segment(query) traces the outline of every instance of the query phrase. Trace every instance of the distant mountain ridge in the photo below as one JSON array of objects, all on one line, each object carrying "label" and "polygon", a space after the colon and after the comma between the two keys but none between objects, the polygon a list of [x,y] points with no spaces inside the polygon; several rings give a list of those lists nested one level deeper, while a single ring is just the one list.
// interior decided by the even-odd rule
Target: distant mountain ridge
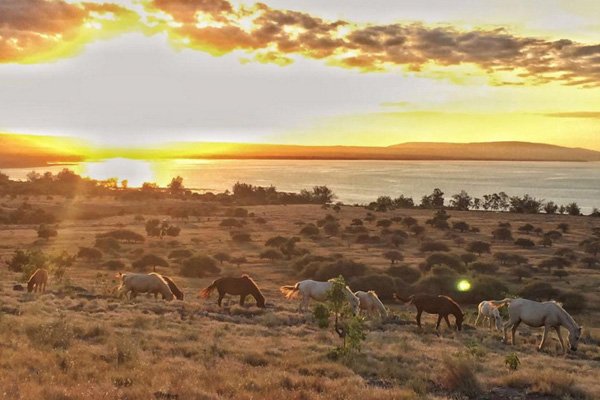
[{"label": "distant mountain ridge", "polygon": [[410,142],[394,145],[387,147],[404,154],[418,155],[427,158],[440,159],[438,158],[459,159],[500,160],[545,161],[600,161],[600,152],[579,147],[573,148],[549,144],[514,141],[502,141],[496,142],[452,143],[428,142]]},{"label": "distant mountain ridge", "polygon": [[499,142],[464,143],[418,142],[410,142],[383,147],[351,146],[316,146],[244,143],[202,142],[174,142],[143,148],[128,147],[122,148],[95,148],[75,138],[25,135],[0,134],[0,168],[44,166],[52,163],[85,161],[119,157],[150,160],[157,159],[282,159],[347,160],[471,160],[504,161],[600,161],[600,152],[583,148],[571,148],[548,144],[513,141]]}]

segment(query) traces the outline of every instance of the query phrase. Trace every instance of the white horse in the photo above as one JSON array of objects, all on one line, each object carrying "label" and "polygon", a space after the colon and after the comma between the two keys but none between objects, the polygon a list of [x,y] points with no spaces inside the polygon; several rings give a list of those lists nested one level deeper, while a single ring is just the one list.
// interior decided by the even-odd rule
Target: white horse
[{"label": "white horse", "polygon": [[512,326],[512,344],[515,345],[515,333],[520,323],[523,322],[527,325],[533,327],[544,327],[542,338],[538,348],[541,351],[547,339],[550,328],[554,328],[557,333],[563,352],[567,352],[565,346],[560,329],[561,325],[569,331],[568,339],[571,351],[576,351],[581,334],[581,328],[560,304],[554,301],[540,302],[519,298],[515,299],[505,299],[501,301],[494,301],[493,303],[499,305],[508,304],[509,319],[504,325],[504,342],[507,343],[507,329]]},{"label": "white horse", "polygon": [[[299,311],[306,311],[311,298],[317,301],[325,301],[327,298],[327,294],[333,284],[331,280],[325,282],[310,280],[305,280],[296,283],[294,286],[283,286],[279,289],[287,299],[295,298],[298,294],[302,294],[302,300],[299,307]],[[357,315],[359,311],[360,302],[359,298],[354,295],[347,285],[344,290],[347,298],[352,308],[354,315]]]},{"label": "white horse", "polygon": [[503,322],[499,312],[499,307],[494,304],[490,301],[482,301],[478,306],[478,314],[477,318],[475,322],[475,326],[477,326],[479,321],[482,316],[485,324],[485,320],[489,320],[489,329],[492,330],[492,319],[495,323],[496,330],[501,331],[503,328]]},{"label": "white horse", "polygon": [[387,309],[385,307],[374,291],[367,291],[369,292],[362,291],[358,291],[353,294],[360,299],[360,309],[366,311],[368,315],[377,314],[381,317],[387,317],[388,315]]}]

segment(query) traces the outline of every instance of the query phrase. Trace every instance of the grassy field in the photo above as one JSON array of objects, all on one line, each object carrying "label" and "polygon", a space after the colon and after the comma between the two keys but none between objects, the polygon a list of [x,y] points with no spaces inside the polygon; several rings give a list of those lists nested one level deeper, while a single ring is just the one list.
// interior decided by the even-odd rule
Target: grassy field
[{"label": "grassy field", "polygon": [[[229,228],[220,225],[234,207],[212,207],[176,200],[121,202],[108,198],[28,197],[27,203],[58,216],[57,237],[38,239],[37,225],[0,225],[0,256],[7,262],[17,249],[38,249],[49,255],[78,253],[80,247],[94,247],[96,235],[117,229],[128,229],[146,236],[145,224],[150,218],[167,219],[182,229],[178,237],[146,238],[143,243],[121,243],[119,250],[102,252],[102,259],[77,258],[60,280],[52,272],[45,295],[12,290],[24,274],[3,268],[0,289],[0,397],[7,399],[363,399],[600,399],[600,290],[600,269],[584,268],[580,261],[586,255],[578,243],[592,236],[592,229],[600,227],[600,220],[588,217],[449,211],[449,222],[466,221],[474,230],[436,229],[425,222],[433,216],[433,210],[401,210],[368,214],[364,208],[344,206],[338,212],[315,205],[249,206],[242,230],[250,234],[251,242],[232,241]],[[392,315],[388,320],[367,319],[368,332],[360,353],[335,360],[327,355],[341,342],[332,330],[319,329],[311,315],[297,313],[298,302],[285,300],[278,288],[306,278],[293,264],[302,256],[270,260],[259,257],[268,239],[277,235],[302,238],[295,247],[312,255],[335,256],[367,265],[368,274],[387,274],[391,262],[382,255],[393,248],[405,256],[399,264],[418,268],[432,254],[421,250],[424,242],[443,242],[455,254],[464,254],[469,244],[477,240],[491,243],[491,252],[480,255],[477,261],[495,264],[500,269],[492,274],[507,287],[507,295],[516,295],[530,283],[545,282],[564,293],[582,293],[586,307],[572,315],[585,330],[578,352],[563,355],[553,333],[544,352],[536,351],[542,330],[520,326],[515,347],[501,343],[501,333],[473,327],[476,304],[461,304],[468,313],[464,331],[456,332],[443,327],[439,337],[434,332],[435,317],[426,314],[422,331],[414,324],[414,308],[385,299]],[[148,252],[169,260],[169,267],[157,267],[157,272],[171,276],[185,292],[185,300],[168,302],[143,295],[131,301],[114,297],[115,272],[103,264],[110,260],[121,260],[131,272],[131,263]],[[206,301],[198,298],[198,292],[218,276],[251,274],[267,298],[267,309],[258,309],[251,298],[243,308],[235,297],[227,298],[219,309],[214,296]],[[239,267],[229,262],[217,263],[222,272],[199,278],[181,276],[181,262],[167,257],[174,250],[185,250],[195,255],[214,255],[219,252],[247,258]],[[562,249],[571,249],[578,260],[562,269],[569,274],[562,277],[536,266]],[[329,214],[338,221],[340,232],[309,237],[299,233],[306,223],[315,223]],[[500,265],[493,256],[500,251],[525,256],[531,277],[516,278],[514,266]],[[492,240],[492,231],[508,221],[514,239],[527,238],[537,243],[531,250],[516,246],[513,240]],[[437,273],[451,281],[461,278],[476,281],[482,274],[466,266],[466,272],[454,275],[435,267],[421,275],[420,282]],[[356,243],[357,235],[343,232],[356,219],[361,219],[368,235],[379,237],[368,244]],[[561,222],[570,228],[546,248],[538,244],[544,232],[555,230]],[[173,209],[204,207],[201,217],[174,220]],[[412,216],[425,231],[415,236],[401,221]],[[407,231],[407,237],[396,249],[388,240],[394,230]],[[504,359],[514,351],[522,362],[516,371],[508,370]],[[3,210],[17,209],[25,200],[18,197],[1,201]],[[542,229],[543,233],[521,233],[518,228],[528,223]],[[420,285],[397,282],[404,295]],[[378,220],[391,219],[392,225],[383,232]]]}]

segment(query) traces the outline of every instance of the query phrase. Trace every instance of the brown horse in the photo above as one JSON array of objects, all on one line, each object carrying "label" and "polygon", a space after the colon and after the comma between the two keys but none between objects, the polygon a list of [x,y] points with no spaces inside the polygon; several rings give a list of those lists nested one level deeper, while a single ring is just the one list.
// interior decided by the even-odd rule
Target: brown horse
[{"label": "brown horse", "polygon": [[415,295],[411,295],[408,299],[404,299],[397,295],[396,298],[408,304],[414,304],[417,310],[416,320],[419,327],[421,328],[421,316],[423,311],[432,314],[438,314],[438,317],[436,325],[436,330],[439,330],[439,325],[443,317],[450,329],[451,327],[448,317],[449,313],[455,316],[456,324],[458,331],[462,331],[462,323],[464,319],[464,314],[459,305],[454,300],[447,296],[439,295],[417,294]]},{"label": "brown horse", "polygon": [[219,292],[218,303],[220,307],[225,294],[240,295],[240,305],[244,306],[245,298],[249,295],[253,296],[257,302],[257,306],[263,308],[265,307],[265,299],[260,290],[253,280],[247,275],[242,275],[242,277],[226,277],[217,279],[209,286],[200,292],[200,298],[208,298],[214,289]]},{"label": "brown horse", "polygon": [[184,298],[184,294],[170,277],[163,275],[162,274],[162,278],[165,280],[174,296],[179,300],[183,300]]},{"label": "brown horse", "polygon": [[46,286],[48,279],[48,272],[44,269],[37,269],[30,277],[27,283],[27,291],[30,292],[34,291],[37,292],[45,292]]}]

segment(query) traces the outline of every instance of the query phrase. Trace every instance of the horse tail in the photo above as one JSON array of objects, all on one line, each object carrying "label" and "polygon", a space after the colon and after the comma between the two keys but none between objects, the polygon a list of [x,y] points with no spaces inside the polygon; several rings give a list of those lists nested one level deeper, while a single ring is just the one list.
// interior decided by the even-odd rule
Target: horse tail
[{"label": "horse tail", "polygon": [[220,280],[215,280],[207,287],[200,291],[199,296],[200,298],[204,298],[205,299],[209,298],[211,293],[217,288],[217,282]]},{"label": "horse tail", "polygon": [[413,304],[414,299],[414,295],[410,295],[409,297],[405,298],[401,296],[398,294],[394,294],[394,298],[397,300],[410,305],[411,304]]},{"label": "horse tail", "polygon": [[290,299],[294,298],[298,295],[299,291],[299,283],[294,284],[293,286],[289,285],[280,287],[280,289],[281,293],[286,297],[284,298]]}]

